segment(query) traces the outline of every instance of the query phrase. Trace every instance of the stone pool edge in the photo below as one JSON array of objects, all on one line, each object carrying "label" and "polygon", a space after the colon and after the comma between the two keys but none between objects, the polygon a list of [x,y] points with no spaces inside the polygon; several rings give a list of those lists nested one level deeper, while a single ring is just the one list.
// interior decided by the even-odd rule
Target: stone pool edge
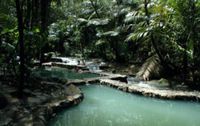
[{"label": "stone pool edge", "polygon": [[[134,84],[135,85],[129,85],[123,82],[113,80],[111,79],[122,77],[122,78],[126,77],[126,75],[116,74],[104,72],[96,73],[97,74],[102,75],[105,77],[90,78],[86,79],[69,81],[68,84],[81,85],[87,84],[88,83],[92,84],[93,83],[98,83],[109,86],[115,88],[116,88],[125,92],[132,93],[145,96],[163,99],[175,100],[179,100],[190,101],[200,102],[200,92],[198,91],[190,91],[172,90],[168,90],[154,89],[150,89],[143,87],[138,86]],[[83,65],[68,65],[64,63],[57,63],[51,62],[47,64],[44,64],[44,66],[55,66],[67,68],[71,68],[78,67],[81,69],[85,68],[85,66]]]},{"label": "stone pool edge", "polygon": [[[104,77],[92,78],[80,80],[71,81],[65,84],[68,85],[76,85],[77,88],[79,88],[78,85],[95,84],[103,85],[117,89],[124,92],[140,95],[156,98],[163,99],[174,100],[178,100],[191,101],[200,102],[200,94],[199,92],[177,91],[169,90],[149,89],[140,87],[136,85],[129,85],[125,83],[119,81],[113,80],[112,79],[116,77],[119,77],[119,75],[117,76],[111,76],[106,78],[104,75]],[[53,118],[56,114],[63,110],[79,104],[83,99],[84,97],[84,95],[81,91],[81,93],[67,98],[63,100],[59,100],[55,102],[45,104],[36,111],[37,114],[40,119],[32,124],[34,125],[41,126],[45,126],[49,120]],[[42,116],[43,119],[41,119]]]},{"label": "stone pool edge", "polygon": [[[126,84],[126,83],[114,80],[111,79],[115,78],[114,76],[109,78],[102,78],[94,79],[96,78],[84,80],[78,80],[67,83],[70,84],[79,85],[94,84],[98,84],[107,86],[120,90],[124,92],[131,93],[144,96],[156,98],[170,100],[180,100],[189,101],[200,102],[200,92],[196,91],[184,91],[172,90],[154,89],[148,89],[150,88],[141,87],[135,84]],[[117,77],[119,77],[118,75]]]},{"label": "stone pool edge", "polygon": [[[57,113],[61,112],[62,110],[67,109],[69,108],[77,105],[81,102],[82,102],[83,98],[84,98],[84,94],[82,93],[78,93],[80,94],[76,94],[72,96],[67,96],[66,99],[58,100],[52,102],[46,103],[47,104],[41,106],[38,110],[38,107],[35,113],[34,111],[35,115],[38,115],[35,120],[39,120],[35,122],[33,120],[33,125],[40,126],[45,126],[47,125],[49,120],[50,120],[54,117],[55,117]],[[76,88],[78,88],[77,85]]]},{"label": "stone pool edge", "polygon": [[[101,72],[99,73],[94,73],[97,74],[102,75],[101,77],[82,79],[77,79],[71,80],[66,83],[66,85],[72,85],[70,84],[76,85],[97,84],[108,86],[122,91],[125,92],[139,95],[156,98],[170,100],[180,100],[189,101],[200,102],[200,92],[196,91],[184,91],[168,90],[154,89],[150,89],[143,87],[142,87],[135,85],[130,85],[126,83],[115,80],[113,80],[113,79],[121,77],[123,78],[127,76],[125,75],[108,73],[106,72]],[[69,105],[72,103],[68,103],[67,100],[65,102],[61,101],[58,103],[59,105],[52,106],[49,108],[47,107],[48,114],[45,117],[45,122],[46,122],[52,118],[54,114],[59,112],[64,109],[66,109],[73,106],[74,105]],[[54,63],[49,65],[50,66],[54,66],[67,68],[70,69],[78,66],[80,69],[84,69],[84,66],[79,65],[67,65],[63,64]],[[75,105],[79,104],[83,99],[83,93],[81,93],[81,96],[76,99],[77,98],[74,99]],[[45,125],[44,121],[42,121],[44,125],[37,125],[39,126],[43,126]],[[47,65],[44,66],[48,66],[48,65]]]},{"label": "stone pool edge", "polygon": [[120,82],[113,80],[106,79],[102,79],[101,81],[100,79],[100,84],[106,85],[111,87],[116,88],[125,92],[141,95],[156,98],[165,99],[174,100],[178,100],[191,101],[200,102],[200,94],[199,92],[191,91],[183,91],[171,90],[151,89],[139,86],[134,84],[130,85],[126,84],[127,83]]}]

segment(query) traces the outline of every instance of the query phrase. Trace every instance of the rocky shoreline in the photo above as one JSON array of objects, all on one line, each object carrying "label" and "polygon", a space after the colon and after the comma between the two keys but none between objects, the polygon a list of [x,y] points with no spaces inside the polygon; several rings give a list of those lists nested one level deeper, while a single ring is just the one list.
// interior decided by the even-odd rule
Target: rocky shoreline
[{"label": "rocky shoreline", "polygon": [[[127,77],[128,76],[119,74],[106,72],[102,72],[98,73],[100,75],[100,77],[83,79],[79,80],[80,79],[75,80],[71,80],[67,83],[70,84],[78,85],[93,84],[99,84],[109,86],[115,88],[116,88],[125,92],[141,95],[151,97],[163,99],[182,100],[192,101],[196,102],[200,102],[200,92],[198,91],[190,91],[180,90],[168,88],[167,89],[163,88],[163,89],[161,88],[149,86],[149,84],[157,82],[159,83],[160,80],[156,81],[152,81],[145,82],[147,83],[143,85],[133,84],[129,84],[125,82],[120,81],[119,77],[120,78],[124,80],[126,80]],[[64,63],[53,63],[53,66],[61,66],[67,68],[65,67],[69,66]],[[81,66],[81,69],[85,68],[83,67],[85,66]],[[72,67],[71,65],[70,64],[70,68]],[[76,65],[73,66],[74,67],[76,67]]]},{"label": "rocky shoreline", "polygon": [[102,78],[102,79],[97,80],[93,79],[86,80],[82,80],[71,82],[70,83],[77,85],[84,85],[89,83],[90,84],[98,84],[107,86],[120,90],[124,92],[136,94],[145,96],[150,97],[163,99],[176,100],[182,100],[189,101],[200,102],[200,92],[196,91],[185,91],[175,90],[165,89],[153,88],[149,88],[137,85],[138,84],[129,84],[122,82],[114,80]]},{"label": "rocky shoreline", "polygon": [[[77,105],[84,99],[84,95],[81,91],[77,86],[79,85],[96,84],[108,86],[125,92],[151,97],[163,99],[184,100],[200,102],[200,91],[193,91],[173,90],[169,88],[165,89],[164,87],[163,89],[143,84],[144,85],[134,84],[129,84],[123,81],[127,79],[127,76],[119,74],[106,72],[100,72],[94,74],[99,74],[99,77],[80,79],[66,80],[62,80],[62,83],[44,81],[40,81],[40,83],[33,85],[33,90],[28,90],[29,88],[24,90],[27,95],[24,99],[18,99],[11,94],[17,90],[5,85],[0,83],[0,88],[3,90],[0,93],[0,103],[4,103],[7,105],[0,104],[0,126],[44,126],[48,124],[48,121],[61,111],[75,105]],[[82,70],[87,70],[86,66],[74,65],[68,65],[64,63],[47,63],[43,66],[52,67],[57,66],[66,68],[71,69],[76,69],[77,67]]]},{"label": "rocky shoreline", "polygon": [[131,85],[127,85],[126,83],[118,82],[114,80],[105,79],[101,79],[103,80],[100,80],[100,84],[109,86],[115,88],[116,88],[125,92],[136,94],[137,94],[150,97],[158,98],[162,99],[177,100],[185,100],[189,101],[200,102],[200,93],[196,91],[184,91],[170,90],[155,88],[150,88],[139,86],[135,84]]},{"label": "rocky shoreline", "polygon": [[[9,103],[7,103],[6,107],[0,110],[0,126],[45,126],[47,125],[49,120],[53,117],[59,112],[70,107],[77,105],[83,100],[84,96],[80,89],[77,87],[73,85],[67,85],[66,87],[60,90],[57,91],[60,92],[64,92],[55,94],[58,96],[52,96],[51,94],[43,93],[39,93],[35,91],[31,92],[32,96],[28,96],[24,99],[21,100],[17,98],[12,97],[9,93],[4,93],[8,96],[3,95],[8,101],[9,99]],[[38,96],[33,96],[33,94],[35,94]]]}]

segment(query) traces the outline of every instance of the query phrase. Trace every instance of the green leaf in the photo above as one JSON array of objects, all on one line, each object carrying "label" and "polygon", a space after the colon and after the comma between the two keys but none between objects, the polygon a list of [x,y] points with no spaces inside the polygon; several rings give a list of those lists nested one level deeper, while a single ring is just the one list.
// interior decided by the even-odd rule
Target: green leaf
[{"label": "green leaf", "polygon": [[35,28],[35,33],[39,33],[40,31],[40,29],[39,28]]},{"label": "green leaf", "polygon": [[98,26],[103,26],[108,24],[109,23],[109,19],[91,19],[93,20],[89,20],[87,24],[89,26],[93,26],[91,25]]},{"label": "green leaf", "polygon": [[94,44],[97,46],[98,46],[102,45],[106,43],[106,41],[99,39],[101,40],[99,40]]},{"label": "green leaf", "polygon": [[107,32],[106,32],[101,35],[106,36],[114,37],[119,35],[119,32],[115,31],[109,31]]}]

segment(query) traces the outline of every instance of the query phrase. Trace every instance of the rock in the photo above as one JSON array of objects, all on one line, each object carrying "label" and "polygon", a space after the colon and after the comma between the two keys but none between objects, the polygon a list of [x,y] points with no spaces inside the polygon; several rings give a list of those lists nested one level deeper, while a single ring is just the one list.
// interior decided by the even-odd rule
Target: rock
[{"label": "rock", "polygon": [[112,69],[112,73],[116,73],[116,72],[115,68],[113,71]]},{"label": "rock", "polygon": [[33,126],[45,126],[46,124],[45,123],[40,121],[41,122],[33,122]]},{"label": "rock", "polygon": [[81,94],[81,90],[77,87],[74,85],[73,84],[69,85],[66,89],[66,94],[70,96],[76,95],[77,94]]},{"label": "rock", "polygon": [[31,106],[36,105],[43,103],[43,99],[41,99],[38,97],[29,97],[28,100],[28,102]]},{"label": "rock", "polygon": [[0,112],[0,126],[9,126],[9,124],[11,124],[12,119],[11,118],[1,114]]},{"label": "rock", "polygon": [[[33,126],[33,120],[31,115],[29,116],[25,116],[19,120],[19,123],[18,121],[17,125],[24,126]],[[38,126],[39,126],[39,125],[38,124]]]}]

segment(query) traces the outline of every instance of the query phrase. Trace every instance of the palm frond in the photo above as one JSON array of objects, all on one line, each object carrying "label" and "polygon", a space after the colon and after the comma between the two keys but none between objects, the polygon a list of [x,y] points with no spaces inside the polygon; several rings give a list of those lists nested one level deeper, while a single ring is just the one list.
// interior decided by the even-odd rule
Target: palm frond
[{"label": "palm frond", "polygon": [[147,81],[152,78],[155,77],[161,76],[160,75],[162,70],[162,66],[160,65],[160,61],[157,55],[155,55],[147,59],[140,69],[138,73],[137,72],[136,77],[141,79]]},{"label": "palm frond", "polygon": [[144,31],[145,32],[134,32],[128,35],[128,36],[125,41],[127,42],[130,41],[137,41],[142,38],[144,38],[144,39],[148,36],[148,32]]},{"label": "palm frond", "polygon": [[96,40],[95,46],[99,46],[107,43],[105,42],[107,41],[100,39],[97,41]]},{"label": "palm frond", "polygon": [[145,20],[145,16],[137,11],[133,11],[128,13],[127,13],[124,20],[125,23],[129,23],[134,21],[134,22],[138,21]]}]

